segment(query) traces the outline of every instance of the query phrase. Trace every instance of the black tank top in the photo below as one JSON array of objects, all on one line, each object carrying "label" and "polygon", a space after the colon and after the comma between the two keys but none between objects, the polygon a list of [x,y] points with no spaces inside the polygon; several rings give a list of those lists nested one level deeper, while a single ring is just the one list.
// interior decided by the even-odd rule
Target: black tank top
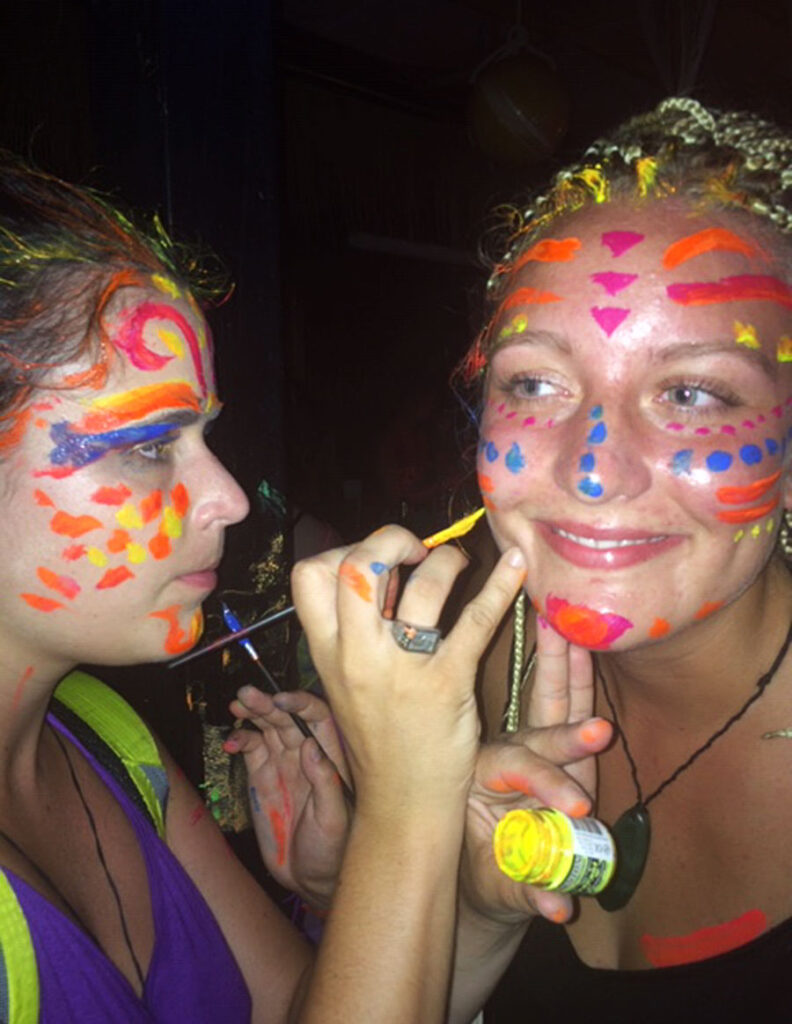
[{"label": "black tank top", "polygon": [[625,971],[596,969],[586,966],[578,957],[564,927],[539,918],[533,922],[508,969],[486,1007],[484,1024],[600,1024],[700,1024],[738,1022],[792,1021],[792,917],[743,946],[710,959],[674,967]]}]

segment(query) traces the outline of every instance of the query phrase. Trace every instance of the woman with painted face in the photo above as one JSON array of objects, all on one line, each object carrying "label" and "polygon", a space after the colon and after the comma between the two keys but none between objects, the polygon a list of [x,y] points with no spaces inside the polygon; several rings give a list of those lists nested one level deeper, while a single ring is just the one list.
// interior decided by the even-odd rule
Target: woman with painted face
[{"label": "woman with painted face", "polygon": [[[550,189],[524,208],[512,208],[489,285],[491,314],[461,373],[479,395],[478,479],[492,536],[500,551],[518,549],[526,566],[524,589],[481,666],[481,706],[485,736],[469,801],[451,1020],[470,1021],[503,976],[486,1019],[501,1022],[528,1008],[542,1020],[669,1020],[735,1019],[744,1009],[788,1016],[786,967],[792,946],[792,676],[792,582],[782,551],[792,499],[792,283],[792,135],[751,115],[713,112],[690,99],[671,99],[591,146],[580,163],[559,173]],[[512,881],[495,867],[492,827],[509,809],[544,805],[578,815],[591,812],[613,829],[619,853],[615,879],[599,899],[570,897]],[[398,617],[427,627],[438,620],[438,598],[408,591]],[[366,649],[357,633],[358,652],[363,673]]]},{"label": "woman with painted face", "polygon": [[[366,715],[368,733],[397,725],[389,744],[378,749],[360,734],[353,687],[336,694],[340,717],[351,750],[369,769],[358,786],[358,815],[346,848],[352,881],[339,894],[316,967],[306,944],[232,855],[202,801],[132,709],[99,681],[73,669],[79,663],[130,664],[168,659],[189,649],[201,635],[201,604],[214,588],[226,529],[244,517],[249,505],[241,490],[205,444],[205,429],[219,411],[209,330],[197,300],[212,297],[198,270],[185,264],[157,222],[147,235],[97,195],[32,170],[5,154],[0,159],[0,557],[4,568],[0,640],[0,955],[0,1020],[16,1022],[151,1021],[439,1021],[449,960],[466,788],[477,752],[472,669],[491,634],[485,624],[466,634],[443,690],[415,692],[410,655],[403,654],[401,687],[381,696],[379,724]],[[497,622],[518,590],[522,574],[505,560],[478,600],[480,622]],[[337,787],[337,774],[312,740],[303,751],[317,809]],[[369,559],[415,559],[416,542],[403,531],[390,530],[370,545]],[[414,820],[428,809],[457,840],[440,849],[429,844]],[[406,697],[423,709],[424,737],[398,725]],[[316,734],[339,759],[331,733],[319,722]],[[381,933],[396,922],[403,939],[381,944]],[[399,771],[401,762],[415,763],[414,779]],[[439,745],[447,752],[440,771],[433,750]]]}]

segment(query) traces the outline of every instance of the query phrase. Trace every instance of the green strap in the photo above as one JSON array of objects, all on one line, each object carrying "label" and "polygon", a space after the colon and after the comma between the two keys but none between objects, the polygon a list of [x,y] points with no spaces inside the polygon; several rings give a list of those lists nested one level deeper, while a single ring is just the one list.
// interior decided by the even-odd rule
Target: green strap
[{"label": "green strap", "polygon": [[4,872],[0,869],[0,975],[0,1020],[9,1024],[36,1024],[39,1016],[39,981],[35,953],[26,919],[15,894]]},{"label": "green strap", "polygon": [[165,835],[164,808],[167,795],[167,778],[156,744],[150,731],[138,714],[120,695],[96,678],[81,671],[74,671],[65,677],[55,690],[54,697],[72,711],[96,733],[111,749],[121,761],[129,777],[140,795],[160,837]]}]

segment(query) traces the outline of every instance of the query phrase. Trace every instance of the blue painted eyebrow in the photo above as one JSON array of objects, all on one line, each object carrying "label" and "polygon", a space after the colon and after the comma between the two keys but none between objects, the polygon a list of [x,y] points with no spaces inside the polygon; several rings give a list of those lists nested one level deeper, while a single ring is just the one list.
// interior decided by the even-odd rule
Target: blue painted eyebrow
[{"label": "blue painted eyebrow", "polygon": [[51,463],[58,466],[67,466],[76,469],[94,462],[111,450],[156,440],[174,432],[182,425],[175,421],[127,427],[94,434],[75,433],[66,420],[52,425],[49,435],[55,444],[49,456]]}]

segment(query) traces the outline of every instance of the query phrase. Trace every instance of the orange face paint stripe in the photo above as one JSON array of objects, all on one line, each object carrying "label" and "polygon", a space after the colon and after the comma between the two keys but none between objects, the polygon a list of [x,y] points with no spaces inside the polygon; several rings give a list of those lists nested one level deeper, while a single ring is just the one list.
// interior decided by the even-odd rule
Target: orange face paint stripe
[{"label": "orange face paint stripe", "polygon": [[57,511],[50,522],[50,528],[55,534],[76,538],[95,529],[101,528],[103,524],[97,519],[89,515],[73,516],[62,511]]},{"label": "orange face paint stripe", "polygon": [[725,504],[744,504],[758,499],[768,492],[775,483],[780,479],[781,470],[746,487],[722,487],[717,490],[716,496],[719,501]]},{"label": "orange face paint stripe", "polygon": [[755,909],[724,923],[703,928],[684,936],[658,937],[647,934],[641,936],[640,943],[647,961],[657,968],[674,966],[708,959],[738,948],[754,940],[767,929],[767,918],[761,910]]},{"label": "orange face paint stripe", "polygon": [[66,576],[61,576],[54,572],[44,567],[37,568],[37,576],[44,585],[51,589],[55,590],[68,599],[71,600],[80,593],[81,588],[77,582],[73,578]]},{"label": "orange face paint stripe", "polygon": [[121,566],[107,570],[101,579],[96,585],[96,589],[107,589],[115,587],[125,582],[130,579],[134,578],[134,574],[125,566]]},{"label": "orange face paint stripe", "polygon": [[144,524],[150,522],[161,511],[162,505],[162,492],[158,490],[152,492],[143,499],[140,504],[140,513]]},{"label": "orange face paint stripe", "polygon": [[761,505],[751,509],[739,510],[722,510],[717,513],[717,518],[721,521],[726,523],[735,524],[751,522],[761,518],[768,514],[779,504],[780,496],[777,495],[769,501]]},{"label": "orange face paint stripe", "polygon": [[662,261],[664,269],[672,269],[697,256],[712,251],[723,251],[738,252],[750,257],[761,254],[756,246],[727,229],[719,228],[709,228],[687,236],[670,245],[665,251]]},{"label": "orange face paint stripe", "polygon": [[171,499],[175,513],[181,518],[185,515],[189,504],[189,496],[186,488],[182,483],[178,483],[171,491]]},{"label": "orange face paint stripe", "polygon": [[721,600],[716,602],[705,602],[695,614],[694,618],[697,620],[701,620],[709,616],[722,607],[723,603]]},{"label": "orange face paint stripe", "polygon": [[541,240],[532,246],[518,257],[512,268],[512,272],[516,272],[529,262],[567,262],[573,260],[581,246],[580,238],[570,237],[562,240],[550,239]]},{"label": "orange face paint stripe", "polygon": [[45,612],[51,612],[55,610],[65,608],[63,604],[55,600],[30,593],[23,593],[19,596],[28,603],[32,607],[37,610]]},{"label": "orange face paint stripe", "polygon": [[561,301],[561,297],[551,292],[529,287],[524,287],[516,290],[504,300],[500,310],[507,310],[519,305],[546,304]]},{"label": "orange face paint stripe", "polygon": [[91,500],[97,503],[116,506],[117,505],[122,505],[127,498],[131,496],[131,490],[122,484],[115,487],[107,486],[101,487],[91,496]]},{"label": "orange face paint stripe", "polygon": [[200,400],[191,385],[186,382],[150,385],[98,399],[91,403],[92,409],[78,422],[72,428],[75,433],[87,433],[102,432],[122,425],[132,420],[140,419],[154,412],[185,408],[197,412],[201,410]]},{"label": "orange face paint stripe", "polygon": [[178,620],[178,614],[182,606],[174,604],[163,610],[150,613],[149,617],[163,620],[168,624],[169,628],[164,645],[165,652],[169,654],[180,654],[190,649],[197,641],[202,631],[203,625],[203,616],[200,608],[194,613],[190,623],[190,630],[188,635],[180,626]]},{"label": "orange face paint stripe", "polygon": [[792,308],[792,289],[782,281],[773,277],[761,275],[739,275],[723,278],[718,281],[691,283],[675,283],[667,287],[667,294],[672,301],[683,306],[699,306],[734,301],[773,301],[787,308]]}]

